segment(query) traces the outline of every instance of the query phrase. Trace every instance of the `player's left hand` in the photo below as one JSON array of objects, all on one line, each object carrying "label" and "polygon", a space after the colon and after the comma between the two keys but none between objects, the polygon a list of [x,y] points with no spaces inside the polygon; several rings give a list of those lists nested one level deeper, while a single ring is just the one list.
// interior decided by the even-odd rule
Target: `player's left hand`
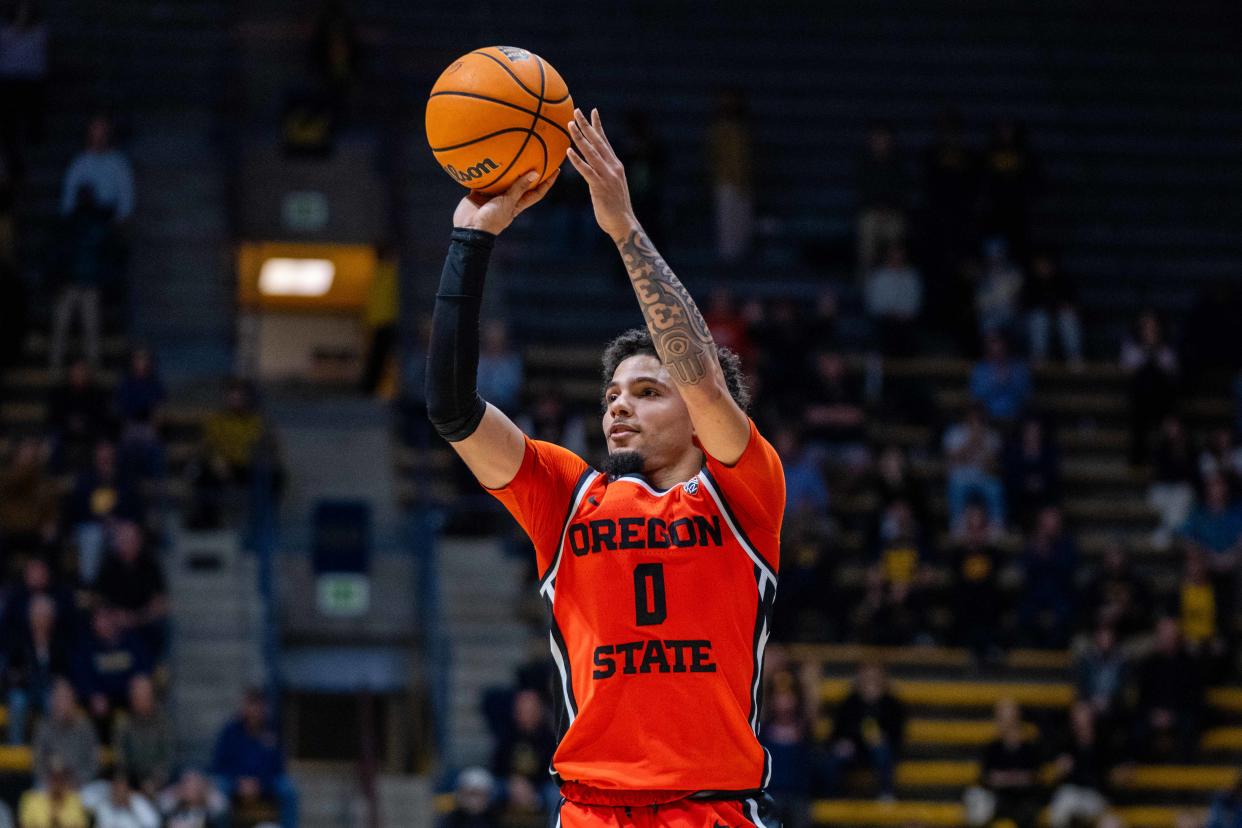
[{"label": "player's left hand", "polygon": [[616,242],[623,240],[638,225],[631,204],[628,186],[623,165],[607,139],[597,110],[593,109],[589,121],[581,110],[575,108],[574,119],[569,124],[569,130],[575,144],[568,152],[569,161],[588,183],[596,219],[600,227]]}]

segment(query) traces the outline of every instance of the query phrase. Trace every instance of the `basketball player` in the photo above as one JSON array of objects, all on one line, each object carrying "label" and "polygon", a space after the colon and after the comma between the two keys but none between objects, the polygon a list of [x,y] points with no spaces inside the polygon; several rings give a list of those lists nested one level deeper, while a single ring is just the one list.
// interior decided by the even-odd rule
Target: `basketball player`
[{"label": "basketball player", "polygon": [[595,216],[620,251],[647,325],[616,338],[605,351],[602,425],[609,457],[600,471],[562,447],[526,438],[505,414],[481,400],[476,391],[479,310],[487,261],[497,233],[546,194],[553,180],[531,190],[534,174],[489,202],[470,196],[459,204],[434,312],[426,389],[430,418],[479,480],[518,520],[535,546],[565,726],[550,769],[563,795],[555,819],[565,828],[619,826],[698,828],[765,827],[769,757],[758,741],[762,666],[776,581],[785,478],[777,454],[744,412],[747,399],[736,354],[717,346],[690,295],[649,241],[631,209],[624,171],[594,111],[590,120],[575,110],[570,161],[589,184]]}]

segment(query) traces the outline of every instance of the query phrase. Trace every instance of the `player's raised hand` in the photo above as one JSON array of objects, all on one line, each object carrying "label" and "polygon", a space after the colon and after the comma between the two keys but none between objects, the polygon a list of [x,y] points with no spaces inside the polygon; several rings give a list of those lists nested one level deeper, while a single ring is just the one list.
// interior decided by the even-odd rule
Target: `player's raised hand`
[{"label": "player's raised hand", "polygon": [[575,109],[574,120],[569,123],[569,130],[575,144],[568,152],[569,161],[588,183],[595,215],[599,225],[613,240],[619,242],[628,236],[637,224],[632,208],[623,164],[611,146],[603,129],[598,110],[593,109],[589,121],[580,109]]},{"label": "player's raised hand", "polygon": [[532,172],[520,178],[503,194],[490,197],[472,193],[461,200],[454,213],[453,226],[482,230],[496,235],[508,227],[516,217],[543,198],[559,176],[559,170],[533,190],[532,186],[539,176]]}]

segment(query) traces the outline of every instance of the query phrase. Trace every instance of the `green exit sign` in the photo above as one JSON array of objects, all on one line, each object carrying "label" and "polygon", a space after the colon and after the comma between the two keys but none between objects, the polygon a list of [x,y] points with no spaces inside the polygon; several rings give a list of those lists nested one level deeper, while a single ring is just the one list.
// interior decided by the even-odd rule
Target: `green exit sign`
[{"label": "green exit sign", "polygon": [[369,610],[370,596],[370,581],[368,576],[354,573],[333,573],[319,576],[317,583],[317,607],[322,614],[333,617],[356,617],[364,614]]}]

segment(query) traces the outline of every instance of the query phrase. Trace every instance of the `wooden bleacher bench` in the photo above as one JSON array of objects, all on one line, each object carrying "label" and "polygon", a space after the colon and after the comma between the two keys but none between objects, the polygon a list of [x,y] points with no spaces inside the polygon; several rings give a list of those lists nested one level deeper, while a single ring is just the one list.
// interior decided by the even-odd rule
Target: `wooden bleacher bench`
[{"label": "wooden bleacher bench", "polygon": [[[854,665],[866,661],[877,661],[889,666],[904,667],[932,666],[939,667],[966,668],[973,662],[970,653],[966,648],[938,647],[890,647],[847,644],[794,644],[784,648],[790,657],[800,661],[816,661],[825,665],[834,664]],[[1053,670],[1068,669],[1073,661],[1068,651],[1051,651],[1014,649],[1006,655],[1006,666],[1015,669]]]}]

